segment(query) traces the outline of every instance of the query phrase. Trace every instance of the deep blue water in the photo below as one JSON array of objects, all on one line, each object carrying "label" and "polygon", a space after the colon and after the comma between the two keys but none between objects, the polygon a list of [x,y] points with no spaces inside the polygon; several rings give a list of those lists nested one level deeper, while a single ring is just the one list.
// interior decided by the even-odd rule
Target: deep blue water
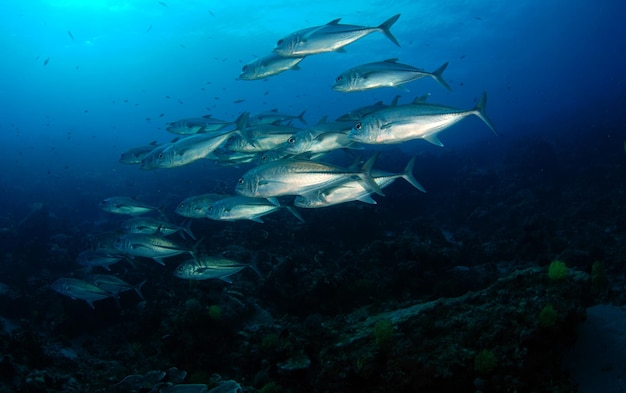
[{"label": "deep blue water", "polygon": [[[309,125],[326,115],[331,120],[350,110],[381,100],[388,104],[399,93],[401,104],[428,93],[430,102],[469,110],[484,91],[488,94],[487,113],[501,135],[496,137],[477,117],[470,117],[440,134],[444,148],[418,140],[390,146],[368,146],[364,153],[381,152],[377,168],[400,171],[410,157],[417,156],[415,176],[429,192],[425,195],[398,181],[376,205],[353,203],[320,210],[300,210],[306,222],[300,224],[286,212],[274,213],[268,225],[249,222],[226,223],[193,222],[194,233],[207,239],[203,247],[216,253],[234,245],[211,238],[226,228],[235,240],[277,228],[298,228],[292,247],[318,246],[326,251],[349,249],[420,227],[423,216],[434,226],[458,234],[473,234],[485,244],[523,224],[526,205],[555,207],[551,223],[573,233],[588,222],[566,209],[568,205],[590,197],[587,216],[605,230],[614,231],[618,213],[607,214],[605,196],[613,207],[624,186],[626,81],[626,42],[623,25],[626,4],[619,1],[421,1],[235,1],[213,2],[196,1],[48,0],[27,1],[9,0],[0,3],[0,48],[3,54],[0,76],[0,212],[2,281],[19,288],[39,271],[46,272],[36,282],[42,287],[59,276],[76,274],[75,257],[88,243],[89,234],[117,229],[123,218],[98,210],[98,203],[108,197],[125,194],[162,208],[166,216],[177,223],[174,207],[186,197],[209,192],[233,192],[238,178],[253,164],[224,169],[207,160],[179,168],[146,171],[117,162],[122,152],[155,140],[162,144],[176,136],[165,131],[167,122],[209,114],[230,121],[245,111],[255,113],[274,109],[294,114],[304,111]],[[377,32],[347,46],[345,53],[326,53],[306,57],[299,69],[256,81],[236,80],[243,65],[272,51],[277,40],[294,31],[340,18],[347,24],[376,26],[395,14],[402,14],[391,30],[402,46],[398,47]],[[359,64],[391,58],[430,71],[449,61],[444,76],[453,89],[449,93],[429,77],[407,84],[408,92],[390,87],[354,93],[333,92],[329,87],[340,72]],[[40,203],[46,207],[44,220],[22,225]],[[450,266],[478,264],[471,256],[450,262]],[[331,159],[346,165],[353,159],[338,154]],[[530,252],[519,257],[538,262],[542,258]],[[559,250],[541,249],[541,256],[554,256]],[[502,250],[494,259],[516,259]],[[532,203],[524,199],[525,191],[532,195]]]}]

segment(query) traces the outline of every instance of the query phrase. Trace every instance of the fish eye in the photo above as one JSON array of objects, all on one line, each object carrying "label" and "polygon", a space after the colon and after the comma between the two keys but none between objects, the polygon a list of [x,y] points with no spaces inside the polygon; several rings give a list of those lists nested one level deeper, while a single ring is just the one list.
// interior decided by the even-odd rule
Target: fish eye
[{"label": "fish eye", "polygon": [[161,152],[158,156],[158,158],[163,158],[163,154]]},{"label": "fish eye", "polygon": [[242,185],[244,184],[244,179],[242,178],[241,177],[238,181],[239,184]]},{"label": "fish eye", "polygon": [[288,143],[293,144],[295,143],[296,139],[294,137],[290,137],[288,140]]},{"label": "fish eye", "polygon": [[340,82],[342,79],[343,78],[341,74],[340,77],[339,75],[336,79],[336,82]]},{"label": "fish eye", "polygon": [[361,122],[357,122],[354,127],[357,130],[361,130],[362,128],[362,124]]},{"label": "fish eye", "polygon": [[280,39],[279,41],[278,39],[277,46],[283,45],[281,44],[285,41],[283,39]]}]

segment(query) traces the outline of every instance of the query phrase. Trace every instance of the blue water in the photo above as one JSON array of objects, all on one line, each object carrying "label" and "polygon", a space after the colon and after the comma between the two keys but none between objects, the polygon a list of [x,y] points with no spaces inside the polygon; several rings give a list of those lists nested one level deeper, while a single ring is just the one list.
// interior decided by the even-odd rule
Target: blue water
[{"label": "blue water", "polygon": [[[76,0],[7,0],[0,2],[0,94],[0,229],[12,235],[0,239],[3,274],[19,262],[20,278],[0,278],[15,286],[23,285],[34,271],[53,271],[40,281],[41,286],[60,276],[74,274],[76,253],[88,246],[87,234],[118,229],[121,219],[98,209],[98,202],[115,195],[131,196],[160,207],[172,221],[179,221],[173,210],[185,197],[210,192],[233,192],[238,179],[252,164],[226,169],[206,160],[181,168],[147,171],[117,162],[122,152],[155,140],[162,144],[176,137],[165,130],[167,122],[210,114],[219,119],[233,120],[244,111],[255,113],[275,109],[296,115],[304,110],[309,125],[326,116],[331,120],[350,110],[381,100],[388,104],[398,93],[402,104],[429,93],[428,102],[466,109],[472,108],[483,91],[488,93],[487,113],[501,135],[496,137],[479,118],[470,117],[440,134],[443,148],[418,139],[395,146],[368,146],[364,153],[381,152],[379,167],[399,171],[411,156],[418,156],[415,176],[429,191],[424,195],[403,184],[389,189],[388,197],[375,197],[379,205],[344,210],[340,205],[328,211],[301,211],[306,223],[300,224],[288,213],[280,212],[273,224],[299,225],[302,244],[339,244],[335,250],[350,249],[351,236],[358,237],[358,245],[381,238],[393,239],[403,231],[393,220],[430,216],[434,225],[455,233],[462,222],[465,233],[506,234],[526,217],[505,205],[503,196],[524,195],[517,187],[532,187],[535,177],[549,185],[537,197],[560,207],[558,188],[575,183],[583,189],[611,195],[611,188],[601,180],[623,178],[624,108],[626,104],[626,32],[623,26],[626,3],[619,1],[554,0],[485,1],[298,1]],[[339,17],[346,24],[376,26],[394,14],[402,14],[391,30],[402,46],[398,47],[377,32],[345,47],[345,53],[327,53],[306,57],[297,71],[288,71],[264,80],[250,81],[237,80],[243,65],[272,51],[277,40],[297,30],[324,24]],[[391,88],[344,94],[329,89],[336,76],[355,65],[393,58],[431,72],[449,61],[444,76],[453,89],[449,92],[428,77],[407,85],[409,92]],[[261,231],[258,223],[210,224],[197,222],[194,230]],[[19,227],[40,204],[45,205],[51,228]],[[18,257],[41,238],[46,240],[38,249],[32,270]],[[614,175],[595,172],[594,163],[609,156]],[[483,213],[489,218],[501,213],[497,226],[477,228]],[[233,244],[215,244],[207,231],[206,247],[216,252]],[[598,207],[588,217],[613,219]],[[450,262],[450,267],[478,262],[460,259]],[[581,176],[561,169],[570,165],[580,169]],[[508,191],[507,181],[524,178]],[[604,231],[614,231],[616,226],[600,224]],[[470,178],[485,173],[498,177]],[[71,240],[53,238],[59,232]],[[578,198],[563,190],[563,196]],[[54,259],[55,268],[45,264]],[[351,227],[357,234],[344,232]]]}]

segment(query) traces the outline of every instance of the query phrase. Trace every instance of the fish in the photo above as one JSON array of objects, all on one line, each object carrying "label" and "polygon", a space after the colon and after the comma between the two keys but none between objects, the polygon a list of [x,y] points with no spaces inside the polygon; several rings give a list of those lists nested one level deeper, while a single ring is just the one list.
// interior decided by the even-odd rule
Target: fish
[{"label": "fish", "polygon": [[151,258],[161,265],[165,265],[163,258],[179,255],[185,253],[190,253],[195,259],[195,253],[194,249],[190,249],[171,240],[155,234],[146,234],[130,233],[121,236],[116,240],[114,245],[119,251],[128,256],[137,257],[142,257]]},{"label": "fish", "polygon": [[295,32],[277,41],[276,45],[273,51],[280,56],[289,57],[300,57],[315,54],[342,50],[343,47],[373,32],[381,32],[396,45],[401,46],[390,30],[391,26],[398,20],[401,14],[397,14],[387,20],[377,27],[370,27],[340,24],[340,19],[336,19],[324,25],[307,28]]},{"label": "fish", "polygon": [[146,279],[137,285],[132,285],[118,277],[113,275],[103,274],[92,274],[85,277],[86,281],[93,284],[107,292],[115,296],[124,291],[134,290],[143,301],[144,297],[141,291],[141,287],[148,281]]},{"label": "fish", "polygon": [[67,33],[72,40],[76,40],[75,39],[71,32],[68,30]]},{"label": "fish", "polygon": [[219,279],[228,283],[232,283],[230,276],[239,272],[247,267],[252,268],[260,277],[260,273],[254,264],[248,264],[225,258],[221,256],[203,256],[195,260],[190,260],[182,263],[176,268],[174,275],[179,278],[191,280],[198,280]]},{"label": "fish", "polygon": [[89,267],[94,267],[99,266],[105,268],[106,270],[110,270],[109,266],[118,262],[124,257],[118,253],[113,253],[107,252],[103,250],[94,250],[88,249],[80,252],[76,260],[78,264],[82,266]]},{"label": "fish", "polygon": [[175,142],[169,142],[171,143],[166,143],[155,147],[150,151],[144,155],[139,164],[140,169],[145,170],[149,170],[158,169],[160,160],[163,155],[163,151],[173,144]]},{"label": "fish", "polygon": [[49,57],[45,59],[43,63],[44,67],[45,66],[49,63],[50,58]]},{"label": "fish", "polygon": [[[359,201],[371,204],[376,204],[377,202],[371,198],[371,191],[367,189],[358,181],[350,180],[330,188],[320,190],[312,195],[306,196],[297,196],[294,201],[294,206],[305,208],[316,208],[325,207],[352,201]],[[389,172],[378,170],[372,170],[372,177],[382,190],[394,182],[397,178],[403,178],[414,187],[422,192],[426,192],[425,188],[417,181],[413,175],[413,169],[416,158],[414,156],[407,164],[403,172],[395,174]]]},{"label": "fish", "polygon": [[175,213],[184,217],[191,218],[205,218],[209,207],[216,201],[227,197],[227,195],[221,194],[202,194],[187,198],[178,204],[175,210]]},{"label": "fish", "polygon": [[349,130],[341,131],[337,131],[321,132],[309,129],[300,131],[290,136],[283,146],[283,151],[288,154],[296,155],[305,153],[314,154],[332,151],[337,149],[350,148],[354,147],[355,142],[348,137]]},{"label": "fish", "polygon": [[369,173],[377,156],[372,156],[363,167],[361,171],[353,171],[329,164],[308,160],[288,158],[262,164],[248,171],[239,179],[235,189],[236,193],[243,196],[262,198],[271,198],[286,195],[302,195],[340,183],[350,178],[358,178],[370,189],[380,194],[384,195]]},{"label": "fish", "polygon": [[273,124],[287,122],[285,121],[297,120],[304,124],[308,124],[304,118],[305,110],[297,115],[292,115],[278,112],[278,108],[274,108],[274,109],[253,115],[249,117],[247,125],[250,126],[254,126],[264,124]]},{"label": "fish", "polygon": [[107,198],[99,203],[98,207],[103,210],[114,214],[137,215],[159,210],[158,208],[129,197],[119,196]]},{"label": "fish", "polygon": [[201,133],[205,133],[214,131],[218,131],[230,126],[235,125],[235,122],[213,118],[212,115],[206,115],[199,118],[186,118],[177,120],[167,124],[166,130],[169,132],[181,135],[191,135]]},{"label": "fish", "polygon": [[129,164],[140,164],[143,159],[152,151],[158,146],[155,140],[149,144],[129,149],[129,150],[121,154],[119,161],[120,163]]},{"label": "fish", "polygon": [[183,166],[190,164],[201,159],[208,158],[210,154],[228,140],[233,134],[241,132],[238,130],[231,130],[226,132],[216,133],[205,133],[193,135],[183,138],[164,149],[156,158],[154,164],[158,168],[171,168]]},{"label": "fish", "polygon": [[295,127],[277,124],[262,124],[246,127],[241,133],[247,137],[240,136],[230,139],[224,146],[225,149],[233,152],[252,153],[257,153],[271,150],[281,145],[287,141],[289,137],[300,129]]},{"label": "fish", "polygon": [[159,1],[158,0],[158,4],[159,4],[165,7],[169,7],[168,6],[165,2]]},{"label": "fish", "polygon": [[272,54],[258,58],[244,65],[238,78],[240,80],[255,80],[264,79],[268,77],[276,75],[288,70],[298,71],[300,69],[298,65],[305,57],[286,57],[271,53]]},{"label": "fish", "polygon": [[91,308],[96,309],[92,302],[99,300],[115,296],[111,293],[93,284],[83,280],[74,278],[59,278],[53,282],[50,286],[51,289],[61,294],[76,300],[77,299],[86,301]]},{"label": "fish", "polygon": [[450,91],[452,90],[448,83],[443,79],[443,73],[448,66],[447,62],[432,72],[427,72],[412,66],[399,63],[397,57],[380,62],[376,62],[364,64],[351,68],[336,77],[335,81],[331,88],[336,91],[343,92],[352,92],[361,91],[383,87],[394,87],[409,91],[402,85],[425,77],[430,77],[434,79],[445,88]]},{"label": "fish", "polygon": [[179,226],[171,223],[167,221],[150,217],[136,217],[125,221],[122,225],[123,230],[128,233],[133,233],[156,234],[167,236],[179,232],[184,232],[193,239],[195,239],[195,235],[191,232],[190,225],[191,221]]},{"label": "fish", "polygon": [[497,135],[499,135],[494,126],[487,116],[485,110],[487,94],[483,93],[475,107],[469,110],[464,110],[438,105],[434,105],[422,103],[418,104],[410,104],[387,108],[369,114],[355,124],[349,134],[349,138],[355,141],[367,144],[393,144],[420,138],[438,146],[444,146],[438,137],[438,133],[444,130],[471,115],[476,115]]},{"label": "fish", "polygon": [[211,205],[207,210],[206,217],[213,220],[226,221],[233,221],[246,219],[260,223],[264,223],[261,217],[283,208],[287,209],[297,218],[303,222],[304,220],[296,210],[289,206],[282,206],[275,201],[271,201],[267,199],[241,196],[233,196],[218,200]]}]

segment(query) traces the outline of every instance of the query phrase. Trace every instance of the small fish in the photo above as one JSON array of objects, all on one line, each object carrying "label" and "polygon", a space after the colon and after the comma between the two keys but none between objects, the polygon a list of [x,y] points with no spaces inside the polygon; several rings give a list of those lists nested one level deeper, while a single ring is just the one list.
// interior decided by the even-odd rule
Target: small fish
[{"label": "small fish", "polygon": [[246,100],[244,99],[238,99],[234,101],[232,102],[236,104],[242,103]]},{"label": "small fish", "polygon": [[393,87],[408,90],[402,85],[426,77],[430,77],[434,79],[445,88],[450,91],[453,90],[443,78],[443,73],[448,65],[448,63],[444,64],[436,70],[432,72],[427,72],[409,65],[398,63],[396,58],[392,58],[381,62],[376,62],[359,65],[348,70],[337,76],[334,83],[331,88],[336,91],[345,92],[352,92],[384,87]]},{"label": "small fish", "polygon": [[158,264],[165,265],[163,258],[179,255],[185,253],[190,253],[195,259],[195,251],[171,240],[158,235],[150,234],[129,233],[121,236],[115,241],[114,246],[122,253],[128,256],[137,257],[144,257],[154,259]]},{"label": "small fish", "polygon": [[157,3],[165,7],[167,7],[169,6],[165,3],[161,1],[160,1]]},{"label": "small fish", "polygon": [[180,203],[176,208],[175,212],[179,215],[190,218],[205,218],[210,207],[215,201],[225,198],[228,195],[220,194],[201,194],[203,195],[198,195],[187,198]]},{"label": "small fish", "polygon": [[273,52],[286,57],[300,57],[313,54],[336,51],[340,51],[345,46],[374,32],[381,32],[395,44],[400,46],[397,40],[392,34],[390,30],[391,26],[398,20],[401,14],[397,14],[387,20],[377,27],[371,27],[339,24],[341,19],[336,19],[325,25],[312,27],[297,31],[279,40]]},{"label": "small fish", "polygon": [[191,280],[197,280],[220,279],[228,283],[232,283],[230,276],[239,272],[247,267],[252,268],[256,273],[260,275],[260,273],[254,264],[248,264],[225,258],[218,256],[204,256],[194,260],[190,260],[179,265],[173,274],[179,278]]},{"label": "small fish", "polygon": [[158,210],[158,208],[154,207],[132,198],[120,196],[116,197],[111,197],[104,200],[98,205],[100,209],[108,212],[117,214],[138,215]]},{"label": "small fish", "polygon": [[75,41],[75,39],[71,32],[68,30],[67,33],[71,39]]},{"label": "small fish", "polygon": [[215,220],[222,221],[251,220],[259,223],[263,223],[261,217],[283,208],[287,209],[297,218],[303,222],[304,220],[296,210],[289,206],[281,206],[281,205],[262,198],[256,198],[240,196],[233,196],[218,200],[211,205],[207,210],[206,217]]},{"label": "small fish", "polygon": [[83,266],[89,267],[93,267],[98,266],[105,268],[106,270],[110,270],[109,266],[118,262],[124,257],[118,253],[109,253],[103,250],[84,250],[78,255],[77,259],[77,263]]},{"label": "small fish", "polygon": [[141,287],[145,284],[147,280],[143,281],[137,285],[132,285],[121,279],[119,277],[107,274],[92,274],[86,277],[86,281],[91,283],[102,289],[107,292],[112,294],[116,297],[120,293],[125,291],[134,290],[143,301],[144,297],[141,291]]},{"label": "small fish", "polygon": [[69,297],[73,299],[78,299],[86,301],[91,308],[95,309],[93,302],[99,300],[114,296],[113,294],[102,289],[95,285],[83,280],[72,278],[59,278],[50,285],[51,289],[61,294]]},{"label": "small fish", "polygon": [[49,57],[45,59],[43,63],[44,67],[45,66],[49,63],[50,58]]},{"label": "small fish", "polygon": [[133,233],[156,234],[167,236],[181,231],[185,233],[193,239],[195,239],[195,237],[191,231],[190,226],[191,220],[183,225],[176,225],[169,222],[151,217],[136,217],[125,221],[122,225],[123,230],[128,233]]},{"label": "small fish", "polygon": [[274,54],[270,54],[270,55],[259,58],[243,66],[238,80],[257,80],[262,79],[279,74],[287,70],[292,70],[296,71],[300,69],[298,65],[305,57],[285,57]]},{"label": "small fish", "polygon": [[149,26],[145,32],[146,33],[150,32],[152,28],[152,25],[149,25]]}]

